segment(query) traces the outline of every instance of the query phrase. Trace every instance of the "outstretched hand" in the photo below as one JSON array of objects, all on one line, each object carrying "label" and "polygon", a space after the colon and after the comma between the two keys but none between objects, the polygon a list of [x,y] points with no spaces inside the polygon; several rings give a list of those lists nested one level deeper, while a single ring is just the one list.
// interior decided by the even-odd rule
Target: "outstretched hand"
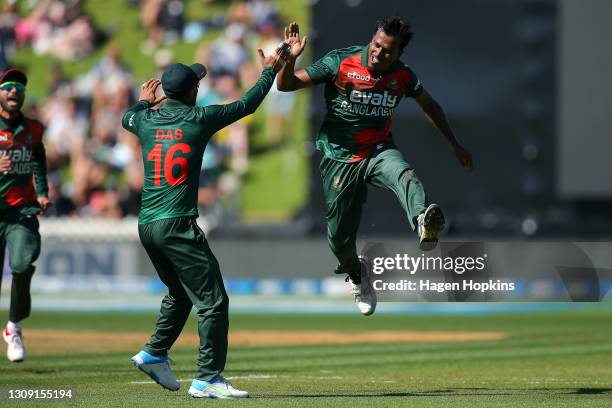
[{"label": "outstretched hand", "polygon": [[266,57],[264,54],[263,50],[259,49],[257,50],[262,68],[271,67],[274,71],[278,73],[282,69],[286,63],[289,55],[290,50],[290,46],[287,42],[282,42],[276,49],[273,53]]},{"label": "outstretched hand", "polygon": [[474,168],[474,164],[472,156],[463,146],[459,145],[454,147],[454,153],[461,166],[472,172]]},{"label": "outstretched hand", "polygon": [[295,22],[291,22],[284,30],[284,42],[290,45],[290,58],[296,59],[303,51],[307,43],[307,37],[305,36],[300,40],[299,25]]},{"label": "outstretched hand", "polygon": [[144,100],[148,102],[152,106],[156,105],[166,99],[165,94],[160,97],[156,97],[156,92],[158,88],[161,84],[161,81],[157,79],[151,79],[146,82],[142,84],[140,93],[139,100]]}]

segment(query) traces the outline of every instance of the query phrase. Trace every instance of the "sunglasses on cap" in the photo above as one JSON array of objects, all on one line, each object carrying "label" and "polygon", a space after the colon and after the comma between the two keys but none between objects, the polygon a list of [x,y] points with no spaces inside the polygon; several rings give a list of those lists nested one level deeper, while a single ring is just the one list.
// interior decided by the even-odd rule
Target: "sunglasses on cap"
[{"label": "sunglasses on cap", "polygon": [[10,91],[14,88],[19,92],[24,92],[26,88],[26,86],[21,83],[17,82],[5,82],[1,84],[0,85],[0,89],[4,91]]}]

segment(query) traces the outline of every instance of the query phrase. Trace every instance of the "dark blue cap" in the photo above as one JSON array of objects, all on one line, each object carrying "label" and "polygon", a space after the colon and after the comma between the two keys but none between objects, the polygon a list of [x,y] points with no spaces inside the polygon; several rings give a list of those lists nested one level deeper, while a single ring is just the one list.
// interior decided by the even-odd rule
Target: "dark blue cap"
[{"label": "dark blue cap", "polygon": [[180,63],[169,65],[162,75],[161,82],[163,90],[166,96],[170,98],[179,98],[187,93],[206,75],[207,71],[205,67],[201,64],[197,63],[187,66]]}]

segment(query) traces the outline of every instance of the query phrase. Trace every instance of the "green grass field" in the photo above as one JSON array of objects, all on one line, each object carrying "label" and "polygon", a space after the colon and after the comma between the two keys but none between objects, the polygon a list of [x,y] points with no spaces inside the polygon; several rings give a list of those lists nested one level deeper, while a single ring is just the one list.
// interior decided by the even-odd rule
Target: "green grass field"
[{"label": "green grass field", "polygon": [[[373,332],[406,331],[417,333],[440,332],[496,332],[502,336],[500,340],[448,342],[425,341],[379,344],[288,345],[282,346],[231,346],[226,373],[238,387],[249,390],[253,396],[250,400],[229,402],[243,406],[271,407],[278,406],[350,407],[370,406],[459,407],[612,407],[612,325],[610,310],[587,309],[573,312],[492,315],[488,316],[408,316],[382,315],[365,318],[356,315],[344,316],[235,315],[231,317],[231,331],[306,331],[314,336],[323,331]],[[65,342],[64,351],[44,352],[30,348],[31,357],[21,365],[0,361],[1,406],[41,406],[40,402],[8,401],[7,389],[49,389],[72,388],[76,397],[71,401],[56,402],[55,406],[136,407],[176,407],[203,404],[222,404],[226,402],[194,400],[185,395],[194,367],[195,347],[176,346],[171,355],[176,362],[174,368],[177,378],[185,381],[179,392],[165,391],[131,366],[128,358],[137,351],[137,346],[121,343],[124,332],[141,333],[143,343],[157,316],[150,314],[38,313],[25,324],[26,343],[28,332],[51,330],[74,336],[76,343]],[[102,352],[81,342],[80,334],[110,332],[118,339],[110,341],[114,352]],[[194,333],[195,325],[192,317],[184,333]]]}]

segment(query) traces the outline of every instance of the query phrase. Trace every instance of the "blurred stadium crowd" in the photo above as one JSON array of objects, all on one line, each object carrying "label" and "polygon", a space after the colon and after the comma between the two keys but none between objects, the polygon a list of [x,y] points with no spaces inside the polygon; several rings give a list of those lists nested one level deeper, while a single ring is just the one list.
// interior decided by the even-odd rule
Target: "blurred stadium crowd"
[{"label": "blurred stadium crowd", "polygon": [[[113,35],[94,26],[84,10],[82,0],[27,0],[25,9],[16,7],[16,0],[4,0],[0,22],[0,70],[10,66],[12,53],[21,47],[30,47],[36,55],[48,54],[58,61],[75,61],[103,48],[104,56],[86,73],[70,78],[65,75],[59,62],[49,66],[46,94],[39,102],[26,97],[25,115],[41,120],[46,126],[45,143],[47,154],[50,197],[54,205],[49,215],[115,218],[138,215],[142,185],[142,157],[136,137],[122,129],[120,120],[123,113],[137,98],[140,83],[120,56],[120,50],[113,42]],[[147,36],[137,52],[153,56],[159,78],[165,67],[175,61],[170,46],[180,41],[200,42],[193,60],[207,65],[209,73],[200,85],[197,104],[201,106],[234,101],[257,80],[260,71],[254,50],[261,47],[267,55],[281,40],[283,26],[274,2],[264,0],[236,1],[221,1],[225,5],[224,12],[204,21],[187,21],[185,14],[185,0],[125,0],[125,7],[138,7],[140,15],[140,22]],[[249,165],[249,135],[252,131],[253,117],[247,117],[216,134],[205,152],[200,181],[199,204],[203,212],[237,211],[241,184]],[[285,143],[287,126],[294,107],[294,94],[280,94],[274,85],[264,105],[266,145],[275,149]],[[205,32],[218,32],[219,36],[213,41],[201,41]],[[197,0],[203,7],[220,1]]]}]

